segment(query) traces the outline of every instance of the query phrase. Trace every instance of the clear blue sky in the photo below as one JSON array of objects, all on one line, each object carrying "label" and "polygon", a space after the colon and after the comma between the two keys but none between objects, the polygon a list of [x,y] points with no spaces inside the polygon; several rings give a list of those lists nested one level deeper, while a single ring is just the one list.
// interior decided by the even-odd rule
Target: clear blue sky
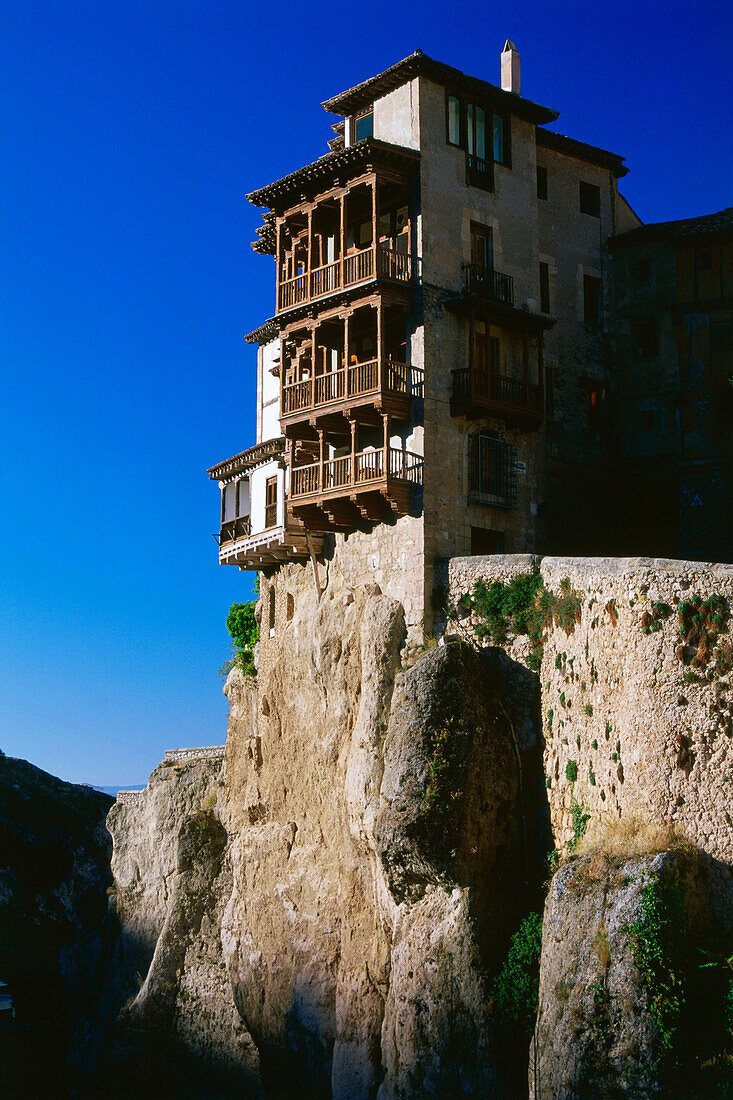
[{"label": "clear blue sky", "polygon": [[254,351],[241,337],[273,312],[273,264],[249,250],[260,215],[245,203],[245,193],[325,153],[330,120],[319,103],[417,49],[497,83],[502,42],[512,37],[522,54],[524,95],[562,111],[555,129],[626,155],[632,171],[621,187],[644,221],[708,213],[733,203],[730,118],[732,21],[730,2],[512,3],[290,2],[20,0],[4,5],[0,36],[0,257],[0,747],[70,780],[112,785],[143,781],[168,747],[224,741],[227,711],[216,670],[228,654],[224,620],[231,601],[249,596],[249,576],[216,564],[218,494],[205,469],[254,442]]}]

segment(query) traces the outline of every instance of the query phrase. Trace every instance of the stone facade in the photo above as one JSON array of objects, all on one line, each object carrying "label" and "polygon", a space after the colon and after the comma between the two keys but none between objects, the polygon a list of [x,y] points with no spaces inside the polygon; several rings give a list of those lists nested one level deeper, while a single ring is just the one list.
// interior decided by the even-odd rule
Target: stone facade
[{"label": "stone facade", "polygon": [[615,385],[616,421],[614,439],[621,479],[616,492],[630,513],[629,530],[634,531],[636,552],[659,552],[705,560],[733,559],[733,521],[729,504],[733,483],[733,444],[729,430],[733,411],[733,263],[733,208],[716,214],[662,225],[647,225],[614,238],[611,243],[614,296],[613,338],[617,375]]}]

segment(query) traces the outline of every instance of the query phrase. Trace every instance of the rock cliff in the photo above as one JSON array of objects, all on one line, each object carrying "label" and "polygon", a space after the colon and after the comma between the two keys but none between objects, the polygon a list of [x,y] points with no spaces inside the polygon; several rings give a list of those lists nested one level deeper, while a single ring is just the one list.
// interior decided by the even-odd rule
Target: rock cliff
[{"label": "rock cliff", "polygon": [[[589,815],[620,821],[627,806],[671,827],[694,819],[653,798],[663,766],[629,768],[648,754],[632,704],[618,705],[621,683],[635,670],[628,649],[653,642],[661,655],[659,629],[647,635],[626,577],[585,583],[577,636],[549,632],[539,676],[527,668],[528,647],[519,639],[481,649],[460,640],[432,648],[406,648],[403,607],[374,587],[350,589],[334,574],[320,599],[305,577],[284,571],[277,581],[277,625],[259,645],[257,681],[233,671],[226,682],[230,719],[224,760],[202,756],[160,765],[137,803],[118,802],[110,813],[117,912],[123,930],[116,954],[115,988],[129,993],[108,1045],[104,1084],[107,1095],[286,1098],[400,1100],[430,1096],[526,1096],[528,1037],[513,1034],[496,982],[505,969],[510,938],[526,914],[541,909],[548,850],[576,847]],[[697,780],[692,803],[706,812],[683,852],[671,830],[671,847],[610,852],[604,844],[560,867],[545,906],[539,1008],[532,1049],[530,1088],[534,1097],[663,1096],[689,1027],[658,1012],[653,968],[642,951],[655,903],[684,897],[685,975],[697,973],[696,949],[710,950],[715,975],[725,947],[720,924],[730,879],[725,811]],[[567,763],[571,720],[575,748],[597,754],[614,706],[628,783],[598,787],[592,768],[566,790],[556,779]],[[654,706],[653,744],[670,739],[672,668],[660,681],[661,705],[648,678],[638,680]],[[542,724],[548,698],[573,699],[559,737]],[[593,625],[604,583],[613,587],[606,623]],[[687,1009],[699,1003],[696,980],[681,980]],[[653,608],[666,594],[632,581]],[[698,1041],[688,1060],[701,1067],[706,1045]],[[708,1060],[721,1057],[725,1038],[707,1051]],[[547,580],[555,585],[561,565],[552,565]],[[520,1015],[533,1015],[531,990]],[[682,974],[677,958],[663,973]]]}]

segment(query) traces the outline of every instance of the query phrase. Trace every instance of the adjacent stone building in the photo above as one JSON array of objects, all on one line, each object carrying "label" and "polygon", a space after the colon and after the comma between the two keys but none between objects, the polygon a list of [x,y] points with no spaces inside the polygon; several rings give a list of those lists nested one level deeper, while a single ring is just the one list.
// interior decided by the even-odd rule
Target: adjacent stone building
[{"label": "adjacent stone building", "polygon": [[733,561],[733,432],[733,207],[715,214],[672,222],[645,225],[611,239],[615,381],[615,449],[618,459],[620,498],[626,511],[625,542],[615,552],[643,554],[658,552],[683,559]]},{"label": "adjacent stone building", "polygon": [[[436,579],[441,560],[459,555],[506,552],[594,554],[612,552],[620,523],[615,509],[617,428],[611,410],[615,389],[609,238],[622,241],[641,225],[616,185],[627,172],[622,157],[546,129],[559,114],[520,95],[520,54],[509,41],[501,55],[501,87],[417,53],[323,104],[337,119],[327,155],[248,196],[264,212],[254,249],[275,259],[277,312],[247,337],[259,346],[257,445],[209,471],[222,487],[220,561],[277,575],[287,561],[319,568],[332,561],[346,584],[374,582],[403,603],[409,632],[429,630],[442,597]],[[271,630],[276,621],[274,589],[269,614]]]}]

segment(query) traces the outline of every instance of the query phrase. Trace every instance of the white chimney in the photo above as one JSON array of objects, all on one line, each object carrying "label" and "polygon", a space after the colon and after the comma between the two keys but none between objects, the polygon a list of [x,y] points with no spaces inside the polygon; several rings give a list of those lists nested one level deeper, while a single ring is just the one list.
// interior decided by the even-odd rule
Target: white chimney
[{"label": "white chimney", "polygon": [[520,54],[511,40],[506,40],[501,57],[501,86],[502,90],[520,95]]}]

